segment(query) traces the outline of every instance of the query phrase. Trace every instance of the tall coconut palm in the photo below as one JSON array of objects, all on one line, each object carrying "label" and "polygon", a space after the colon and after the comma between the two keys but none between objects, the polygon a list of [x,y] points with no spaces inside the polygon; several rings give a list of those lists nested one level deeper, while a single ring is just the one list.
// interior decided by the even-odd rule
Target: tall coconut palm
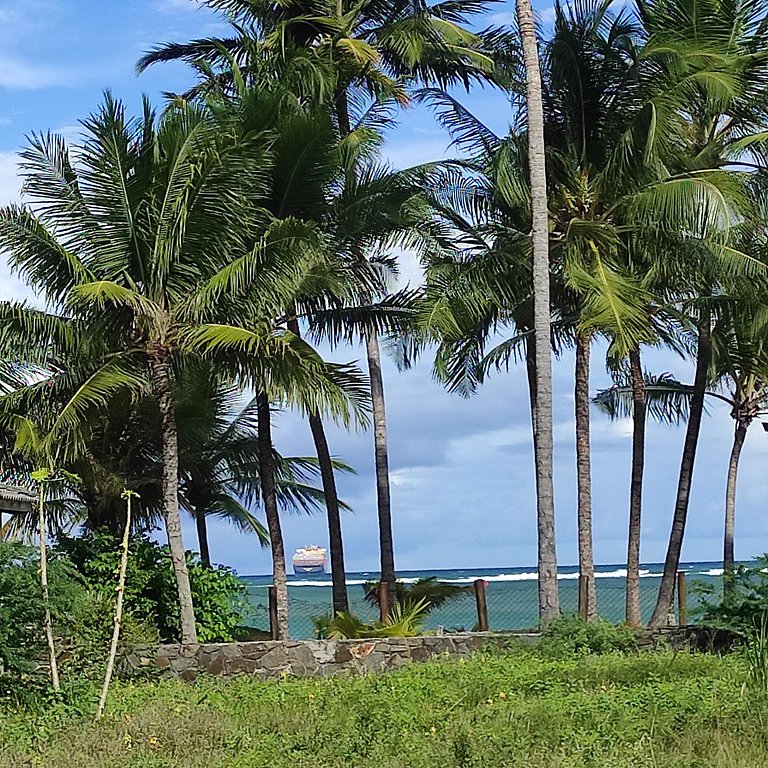
[{"label": "tall coconut palm", "polygon": [[[590,523],[588,355],[591,337],[599,333],[610,338],[612,355],[623,355],[651,337],[649,305],[651,296],[638,274],[637,257],[653,246],[642,236],[651,221],[655,232],[677,232],[698,209],[698,195],[685,192],[692,180],[670,174],[658,160],[658,150],[647,120],[648,107],[643,97],[637,26],[625,15],[612,16],[606,3],[592,3],[569,10],[557,9],[555,30],[544,51],[544,118],[548,145],[551,278],[557,289],[556,327],[561,337],[567,327],[576,341],[578,384],[575,392],[578,434],[580,567],[588,580],[587,613],[595,612]],[[454,100],[432,92],[442,122],[473,160],[462,163],[472,176],[443,184],[449,192],[437,205],[448,227],[461,233],[457,241],[466,253],[487,253],[489,246],[518,250],[527,228],[529,197],[525,157],[526,134],[517,127],[502,141]],[[532,338],[532,317],[524,317],[531,287],[509,292],[510,277],[499,273],[492,289],[487,273],[495,267],[508,270],[511,264],[486,257],[484,272],[468,264],[463,279],[451,277],[433,284],[446,289],[452,312],[464,316],[464,323],[454,314],[451,320],[463,329],[452,347],[457,356],[445,369],[450,381],[462,386],[482,376],[489,364],[508,363],[512,347]],[[513,318],[517,336],[480,360],[488,331]],[[533,400],[536,392],[533,343],[525,344]],[[716,184],[699,178],[705,196],[716,200],[721,194]],[[469,300],[486,293],[485,306],[466,312]],[[465,283],[471,272],[478,281],[476,292]],[[462,342],[462,332],[474,341]]]},{"label": "tall coconut palm", "polygon": [[[238,32],[232,38],[195,40],[187,44],[166,44],[145,55],[138,64],[140,70],[156,62],[183,59],[199,68],[202,61],[206,75],[220,82],[230,80],[233,60],[244,70],[262,68],[265,61],[280,62],[280,71],[295,52],[311,52],[312,62],[329,66],[325,88],[319,88],[313,79],[315,100],[324,93],[333,107],[339,131],[343,138],[353,133],[362,116],[367,115],[384,124],[392,121],[381,108],[381,102],[394,100],[403,104],[407,101],[406,83],[446,86],[460,84],[466,87],[473,81],[505,81],[504,67],[497,64],[494,54],[506,48],[509,37],[503,30],[489,29],[475,34],[464,26],[488,5],[486,0],[458,3],[449,0],[431,5],[400,0],[386,5],[374,0],[352,3],[347,0],[323,0],[317,3],[257,0],[207,0],[206,5],[225,14]],[[382,581],[388,585],[392,605],[395,600],[395,568],[390,491],[385,400],[378,335],[368,331],[365,341],[373,406],[374,446]],[[329,525],[332,535],[332,563],[337,536],[334,486],[330,482],[328,445],[320,422],[315,418],[311,425],[329,497]],[[308,92],[306,80],[300,77],[291,81],[303,92]]]},{"label": "tall coconut palm", "polygon": [[553,468],[552,364],[550,348],[549,226],[542,89],[537,34],[530,0],[516,0],[516,13],[526,71],[526,108],[528,132],[528,159],[530,183],[532,222],[533,264],[532,274],[534,314],[534,341],[536,380],[534,416],[534,449],[536,468],[538,551],[538,574],[539,612],[541,620],[550,620],[559,614],[559,596],[557,578]]},{"label": "tall coconut palm", "polygon": [[[673,162],[681,169],[716,173],[730,166],[732,176],[736,176],[735,168],[750,168],[760,164],[765,138],[763,130],[768,82],[768,61],[760,53],[768,43],[768,14],[763,4],[753,0],[725,3],[714,0],[679,1],[675,0],[641,0],[638,4],[639,13],[648,36],[646,55],[655,68],[659,83],[680,97],[672,110],[685,127],[676,134],[682,140],[675,149]],[[687,516],[691,485],[711,355],[712,315],[707,295],[712,291],[712,280],[700,286],[700,294],[704,299],[696,303],[698,336],[694,391],[686,432],[671,530],[660,589],[651,620],[653,626],[664,624],[671,608]],[[727,230],[731,221],[705,216],[691,231],[701,234]]]},{"label": "tall coconut palm", "polygon": [[[60,314],[31,314],[15,304],[3,305],[4,314],[17,318],[22,332],[3,354],[7,360],[34,354],[44,333],[57,332],[73,318],[96,338],[98,374],[112,386],[122,378],[145,380],[154,394],[161,416],[164,518],[180,597],[182,642],[195,642],[196,632],[179,516],[179,450],[173,398],[174,369],[187,357],[208,356],[224,370],[252,382],[271,395],[317,409],[328,405],[334,415],[346,418],[360,400],[359,381],[351,367],[326,364],[283,327],[275,327],[275,318],[319,258],[308,244],[315,240],[312,228],[293,220],[277,220],[254,201],[268,193],[269,145],[279,111],[270,95],[254,94],[246,112],[215,120],[207,110],[179,103],[157,121],[148,106],[140,120],[127,120],[123,107],[108,95],[101,111],[84,123],[85,137],[74,167],[62,138],[35,136],[22,158],[31,210],[11,206],[0,213],[0,240],[29,284],[47,298]],[[280,632],[287,633],[287,590],[284,577],[280,586]],[[280,533],[274,524],[271,531],[274,548]],[[84,391],[95,388],[93,375]]]},{"label": "tall coconut palm", "polygon": [[[723,552],[723,567],[726,574],[732,571],[734,563],[734,532],[738,468],[749,425],[768,409],[768,352],[766,345],[768,318],[764,301],[755,294],[754,285],[737,284],[734,294],[719,301],[717,307],[717,319],[712,328],[712,357],[707,382],[705,396],[727,404],[734,423],[734,434],[727,468],[725,490]],[[689,418],[691,409],[695,404],[696,385],[682,383],[668,374],[654,376],[646,374],[644,387],[648,413],[653,418],[664,423],[678,423]],[[620,383],[599,393],[596,399],[601,408],[613,418],[625,417],[631,411],[632,387]]]}]

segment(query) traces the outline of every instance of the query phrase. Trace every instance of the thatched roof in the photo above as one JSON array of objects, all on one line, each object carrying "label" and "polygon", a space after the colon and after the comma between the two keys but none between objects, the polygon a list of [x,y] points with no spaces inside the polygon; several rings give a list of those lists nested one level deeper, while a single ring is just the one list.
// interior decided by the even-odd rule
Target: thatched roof
[{"label": "thatched roof", "polygon": [[36,498],[35,494],[31,491],[22,487],[0,484],[0,512],[13,513],[32,511]]}]

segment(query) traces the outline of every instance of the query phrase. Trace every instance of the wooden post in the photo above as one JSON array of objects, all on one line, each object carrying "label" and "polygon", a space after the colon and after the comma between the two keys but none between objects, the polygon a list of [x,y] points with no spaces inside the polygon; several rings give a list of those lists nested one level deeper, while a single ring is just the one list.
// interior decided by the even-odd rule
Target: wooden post
[{"label": "wooden post", "polygon": [[275,640],[279,639],[278,617],[277,604],[276,589],[274,585],[270,585],[268,589],[268,604],[270,632],[271,639]]},{"label": "wooden post", "polygon": [[390,612],[389,597],[389,592],[387,583],[383,581],[380,581],[379,586],[379,596],[380,618],[381,623],[385,622],[388,617]]},{"label": "wooden post", "polygon": [[477,625],[478,631],[485,632],[489,631],[489,626],[487,605],[486,582],[482,579],[477,579],[474,583],[478,618]]},{"label": "wooden post", "polygon": [[677,571],[677,587],[678,609],[678,624],[681,626],[685,626],[688,620],[687,607],[687,593],[686,576],[684,571]]},{"label": "wooden post", "polygon": [[588,603],[589,599],[588,586],[588,581],[587,576],[583,574],[579,574],[578,583],[578,613],[580,618],[584,621],[588,621],[589,617],[589,607]]}]

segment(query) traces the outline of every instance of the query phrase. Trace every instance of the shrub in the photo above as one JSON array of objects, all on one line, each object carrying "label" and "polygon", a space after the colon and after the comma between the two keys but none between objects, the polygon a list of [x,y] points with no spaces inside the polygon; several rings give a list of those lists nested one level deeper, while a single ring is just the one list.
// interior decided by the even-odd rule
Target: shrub
[{"label": "shrub", "polygon": [[543,653],[556,656],[566,656],[572,654],[580,654],[618,652],[626,652],[636,648],[636,636],[630,628],[622,625],[616,626],[604,619],[600,618],[593,622],[584,621],[577,615],[560,616],[548,624],[543,631],[541,642],[538,647]]},{"label": "shrub", "polygon": [[746,683],[755,691],[763,695],[768,694],[768,617],[763,616],[760,622],[747,637],[744,652],[748,670]]},{"label": "shrub", "polygon": [[768,554],[758,558],[754,566],[736,566],[732,573],[724,575],[723,589],[716,585],[698,582],[694,588],[700,599],[699,611],[703,623],[709,626],[730,631],[734,633],[744,640],[750,638],[758,627],[768,619]]},{"label": "shrub", "polygon": [[359,638],[406,637],[422,634],[424,621],[428,610],[427,604],[423,600],[413,604],[404,605],[399,604],[392,610],[384,622],[378,621],[367,623],[350,613],[339,613],[335,618],[328,615],[314,618],[313,620],[318,637],[336,639]]},{"label": "shrub", "polygon": [[[157,543],[144,534],[131,538],[125,594],[125,607],[127,614],[152,629],[156,639],[166,642],[177,642],[179,637],[179,607],[174,574],[168,548]],[[232,569],[222,566],[210,568],[202,564],[195,553],[186,553],[197,623],[198,637],[201,642],[232,641],[246,607],[245,588]],[[76,538],[62,537],[57,548],[69,557],[89,588],[111,598],[114,594],[120,555],[119,539],[110,533],[98,532]]]},{"label": "shrub", "polygon": [[[0,542],[0,698],[16,702],[31,701],[43,695],[48,686],[48,652],[44,631],[44,607],[39,578],[38,552],[34,548],[11,542]],[[76,672],[78,677],[94,670],[94,658],[101,658],[109,637],[112,613],[95,594],[90,593],[71,563],[63,557],[51,557],[49,564],[49,601],[60,669],[63,674]]]}]

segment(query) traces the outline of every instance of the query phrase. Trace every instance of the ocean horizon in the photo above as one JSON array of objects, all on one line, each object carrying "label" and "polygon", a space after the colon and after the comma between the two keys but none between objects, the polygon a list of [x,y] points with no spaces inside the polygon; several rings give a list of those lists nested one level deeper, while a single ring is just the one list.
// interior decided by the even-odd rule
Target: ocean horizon
[{"label": "ocean horizon", "polygon": [[[487,582],[487,596],[490,628],[494,630],[521,630],[536,626],[538,613],[536,568],[529,566],[516,567],[431,569],[397,571],[398,580],[408,584],[430,577],[466,588],[465,593],[429,615],[425,627],[432,630],[442,627],[447,631],[471,630],[476,621],[476,608],[471,586],[478,578]],[[313,620],[331,611],[331,577],[328,573],[292,575],[288,577],[290,636],[299,639],[315,637]],[[604,564],[595,567],[598,614],[614,623],[624,619],[626,577],[626,565]],[[721,582],[723,564],[716,561],[693,561],[680,564],[679,570],[687,574],[689,615],[694,617],[702,599],[695,588],[696,583],[717,587]],[[245,584],[250,607],[248,625],[265,629],[268,625],[268,587],[273,579],[270,574],[238,576]],[[365,601],[363,585],[379,577],[378,570],[348,572],[346,576],[351,612],[367,621],[376,617],[376,609]],[[650,617],[663,571],[663,563],[643,563],[641,567],[641,606],[644,620]],[[558,567],[561,607],[563,613],[575,613],[577,609],[579,566],[571,565]]]}]

